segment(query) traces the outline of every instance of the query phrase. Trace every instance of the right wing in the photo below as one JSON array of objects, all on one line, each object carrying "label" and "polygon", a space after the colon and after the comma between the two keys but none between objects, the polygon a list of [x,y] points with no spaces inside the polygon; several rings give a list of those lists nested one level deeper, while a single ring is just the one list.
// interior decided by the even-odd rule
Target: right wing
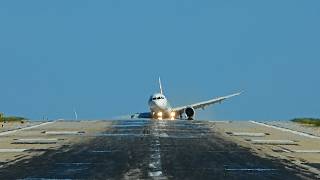
[{"label": "right wing", "polygon": [[187,107],[191,107],[195,109],[203,108],[201,109],[203,109],[208,106],[213,104],[220,103],[225,100],[235,96],[237,96],[243,93],[241,92],[233,94],[226,96],[219,97],[212,99],[210,99],[210,100],[197,103],[184,106],[173,108],[172,111],[180,113],[183,113],[184,111]]}]

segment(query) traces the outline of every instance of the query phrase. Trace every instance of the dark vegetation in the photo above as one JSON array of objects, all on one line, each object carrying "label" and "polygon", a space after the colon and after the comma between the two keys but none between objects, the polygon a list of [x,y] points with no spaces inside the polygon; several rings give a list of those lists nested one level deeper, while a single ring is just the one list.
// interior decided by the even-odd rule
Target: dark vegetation
[{"label": "dark vegetation", "polygon": [[23,117],[11,116],[4,116],[3,113],[0,113],[0,122],[20,122],[22,123],[26,121],[27,119]]},{"label": "dark vegetation", "polygon": [[296,118],[290,121],[306,125],[311,125],[315,126],[320,127],[320,119],[312,118]]}]

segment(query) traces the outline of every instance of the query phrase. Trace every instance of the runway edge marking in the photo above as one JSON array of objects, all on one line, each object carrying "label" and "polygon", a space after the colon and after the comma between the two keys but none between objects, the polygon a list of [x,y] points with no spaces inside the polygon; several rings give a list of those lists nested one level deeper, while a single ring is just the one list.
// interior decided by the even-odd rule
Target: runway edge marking
[{"label": "runway edge marking", "polygon": [[318,136],[316,136],[302,132],[297,131],[289,129],[276,126],[272,125],[271,125],[264,123],[253,121],[249,121],[249,122],[259,125],[272,128],[280,130],[285,132],[289,132],[294,134],[306,137],[316,139],[320,139],[320,137]]},{"label": "runway edge marking", "polygon": [[18,132],[20,131],[27,130],[39,127],[50,124],[57,122],[55,121],[50,121],[52,122],[47,122],[36,125],[23,128],[19,129],[12,130],[0,133],[0,136],[3,136]]},{"label": "runway edge marking", "polygon": [[[315,139],[320,139],[320,137],[311,135],[309,134],[297,131],[296,131],[289,129],[275,126],[266,124],[264,123],[253,121],[248,121],[254,124],[260,125],[263,126],[280,130],[285,132],[289,132],[298,135]],[[296,165],[305,169],[308,169],[310,172],[314,174],[316,178],[320,178],[320,171],[318,169],[308,165],[304,164],[298,160],[299,161],[292,161],[292,163]]]}]

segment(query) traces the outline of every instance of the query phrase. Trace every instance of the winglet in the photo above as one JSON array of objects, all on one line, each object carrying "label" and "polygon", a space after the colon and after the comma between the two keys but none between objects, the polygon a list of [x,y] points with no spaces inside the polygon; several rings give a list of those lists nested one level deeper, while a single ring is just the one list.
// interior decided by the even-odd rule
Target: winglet
[{"label": "winglet", "polygon": [[163,94],[162,83],[161,82],[161,78],[159,76],[159,81],[160,93]]}]

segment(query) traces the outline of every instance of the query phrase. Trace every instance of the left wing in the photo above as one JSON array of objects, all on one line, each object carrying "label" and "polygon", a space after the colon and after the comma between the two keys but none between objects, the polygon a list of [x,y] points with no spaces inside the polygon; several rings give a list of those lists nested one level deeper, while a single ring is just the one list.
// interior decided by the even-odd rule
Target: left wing
[{"label": "left wing", "polygon": [[142,113],[137,113],[129,115],[126,115],[116,116],[110,119],[112,119],[112,120],[127,119],[137,119],[141,118],[142,119],[146,119],[144,118],[148,119],[152,118],[152,114],[149,112],[146,112]]},{"label": "left wing", "polygon": [[237,96],[243,93],[241,92],[233,94],[227,96],[219,97],[206,101],[201,102],[193,104],[188,105],[175,108],[172,108],[172,111],[182,113],[187,107],[191,107],[195,109],[203,108],[201,109],[203,109],[208,106],[213,104],[220,103],[225,100],[235,96]]},{"label": "left wing", "polygon": [[144,118],[152,118],[152,116],[150,112],[147,112],[143,113],[136,113],[130,116],[131,119]]}]

